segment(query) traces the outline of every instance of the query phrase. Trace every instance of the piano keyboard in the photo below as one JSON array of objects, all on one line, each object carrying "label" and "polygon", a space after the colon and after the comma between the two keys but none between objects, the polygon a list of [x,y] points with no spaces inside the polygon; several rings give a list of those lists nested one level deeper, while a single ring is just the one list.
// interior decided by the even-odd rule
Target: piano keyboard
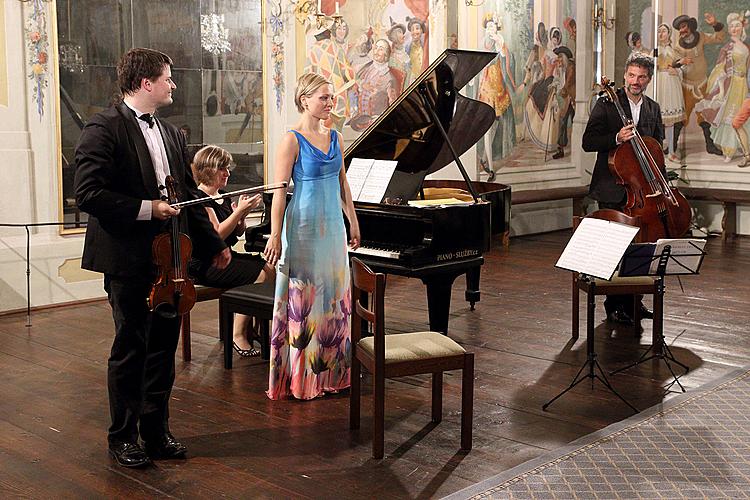
[{"label": "piano keyboard", "polygon": [[393,259],[398,260],[401,256],[401,252],[380,248],[360,246],[357,250],[349,250],[350,253],[358,255],[365,255],[373,257],[388,259]]}]

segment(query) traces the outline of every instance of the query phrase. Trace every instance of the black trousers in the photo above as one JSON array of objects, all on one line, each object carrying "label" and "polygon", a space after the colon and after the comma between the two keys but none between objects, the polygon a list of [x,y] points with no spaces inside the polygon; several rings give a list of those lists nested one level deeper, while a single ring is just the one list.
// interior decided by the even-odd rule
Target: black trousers
[{"label": "black trousers", "polygon": [[[604,306],[607,313],[618,309],[626,312],[631,318],[634,312],[635,296],[631,295],[607,295],[604,302]],[[620,211],[624,208],[625,200],[619,203],[598,202],[599,209],[611,209]],[[638,295],[637,299],[639,306],[642,305],[642,295]]]},{"label": "black trousers", "polygon": [[150,280],[137,278],[124,278],[105,274],[104,285],[112,310],[115,327],[115,335],[108,363],[108,387],[110,410],[112,422],[108,435],[109,443],[126,442],[137,443],[139,434],[144,441],[156,439],[169,431],[168,422],[169,414],[168,405],[175,377],[175,352],[178,344],[180,317],[167,319],[148,311],[146,301],[151,285]]}]

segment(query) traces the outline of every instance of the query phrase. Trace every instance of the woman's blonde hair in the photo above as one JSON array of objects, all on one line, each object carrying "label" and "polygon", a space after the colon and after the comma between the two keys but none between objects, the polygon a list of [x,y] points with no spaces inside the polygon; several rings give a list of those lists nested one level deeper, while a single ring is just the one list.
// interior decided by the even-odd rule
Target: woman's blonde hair
[{"label": "woman's blonde hair", "polygon": [[214,180],[219,169],[231,169],[233,159],[231,154],[223,148],[213,145],[207,145],[199,150],[194,157],[191,167],[196,183],[210,185]]},{"label": "woman's blonde hair", "polygon": [[301,101],[301,96],[308,96],[315,92],[320,87],[325,84],[332,85],[331,82],[322,76],[314,73],[305,73],[298,78],[295,92],[294,101],[297,108],[300,113],[304,112],[305,109]]}]

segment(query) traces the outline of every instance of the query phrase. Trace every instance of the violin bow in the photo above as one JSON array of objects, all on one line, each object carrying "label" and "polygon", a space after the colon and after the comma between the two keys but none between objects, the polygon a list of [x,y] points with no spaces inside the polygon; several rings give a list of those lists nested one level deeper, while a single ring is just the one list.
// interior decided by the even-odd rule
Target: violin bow
[{"label": "violin bow", "polygon": [[245,194],[251,194],[276,190],[286,188],[288,184],[287,182],[280,182],[276,183],[242,189],[234,191],[196,199],[175,203],[170,205],[172,208],[177,209],[206,203],[210,201],[215,201]]}]

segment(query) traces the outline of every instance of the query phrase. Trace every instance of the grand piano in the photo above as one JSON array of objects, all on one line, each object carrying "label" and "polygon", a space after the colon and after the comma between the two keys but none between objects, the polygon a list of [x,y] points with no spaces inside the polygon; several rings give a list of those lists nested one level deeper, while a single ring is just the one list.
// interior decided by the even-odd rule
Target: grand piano
[{"label": "grand piano", "polygon": [[[396,160],[398,164],[380,203],[354,202],[363,241],[360,248],[349,253],[356,256],[377,272],[419,278],[426,285],[430,329],[447,334],[452,285],[456,278],[464,273],[467,277],[466,299],[472,307],[480,299],[479,279],[484,253],[489,250],[492,234],[507,234],[510,215],[510,188],[501,184],[471,181],[459,157],[482,138],[495,119],[494,109],[485,103],[463,96],[458,92],[495,57],[495,53],[449,49],[442,53],[345,151],[344,158],[347,169],[353,158]],[[455,160],[464,180],[425,180],[426,176],[436,172]],[[250,251],[262,247],[260,235],[269,230],[260,227],[247,230],[246,246]],[[410,206],[408,201],[432,198],[461,198],[464,203]]]}]

